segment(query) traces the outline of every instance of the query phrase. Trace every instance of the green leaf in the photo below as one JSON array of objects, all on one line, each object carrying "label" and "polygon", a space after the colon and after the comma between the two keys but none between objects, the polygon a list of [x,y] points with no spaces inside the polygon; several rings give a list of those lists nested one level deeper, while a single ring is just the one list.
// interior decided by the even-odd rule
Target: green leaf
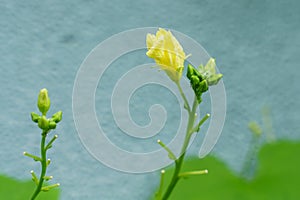
[{"label": "green leaf", "polygon": [[[269,144],[263,146],[258,155],[258,161],[259,159],[257,170],[252,180],[249,181],[234,173],[221,161],[215,157],[209,156],[203,159],[193,158],[188,159],[185,163],[182,171],[189,171],[203,169],[203,168],[208,169],[209,173],[205,175],[191,177],[188,179],[181,179],[178,183],[170,197],[170,200],[180,200],[184,199],[193,200],[199,200],[206,199],[213,200],[228,199],[236,200],[265,200],[300,199],[299,181],[300,179],[300,161],[299,157],[300,153],[300,142],[282,141]],[[164,191],[171,178],[173,169],[167,169],[165,176]]]},{"label": "green leaf", "polygon": [[[0,175],[0,199],[15,200],[29,200],[34,191],[34,190],[36,186],[31,180],[26,181],[22,181],[18,180],[2,175]],[[42,192],[41,192],[36,200],[58,200],[59,198],[59,191],[58,189],[54,189],[46,193]]]}]

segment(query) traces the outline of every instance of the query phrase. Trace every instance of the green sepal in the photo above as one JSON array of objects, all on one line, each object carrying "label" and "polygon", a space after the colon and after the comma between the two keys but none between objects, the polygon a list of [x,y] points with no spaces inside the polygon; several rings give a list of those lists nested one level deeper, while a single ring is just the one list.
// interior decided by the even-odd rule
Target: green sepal
[{"label": "green sepal", "polygon": [[31,118],[33,122],[38,123],[38,121],[41,117],[41,116],[34,112],[31,112]]},{"label": "green sepal", "polygon": [[222,74],[215,74],[213,75],[207,79],[208,83],[208,85],[216,85],[223,76]]},{"label": "green sepal", "polygon": [[43,130],[49,130],[49,120],[44,116],[43,116],[38,120],[38,124],[39,128],[41,128]]},{"label": "green sepal", "polygon": [[60,111],[56,112],[54,115],[53,113],[52,119],[55,123],[59,123],[62,119],[62,111]]},{"label": "green sepal", "polygon": [[50,119],[49,122],[49,129],[55,129],[56,128],[56,124],[54,120],[53,122],[53,119]]},{"label": "green sepal", "polygon": [[188,79],[192,80],[191,79],[193,75],[194,76],[198,77],[201,82],[203,79],[202,75],[197,71],[199,70],[197,70],[190,64],[188,64],[187,75]]},{"label": "green sepal", "polygon": [[199,87],[197,88],[199,88],[199,92],[203,93],[207,91],[209,87],[208,86],[207,80],[204,80],[199,83]]},{"label": "green sepal", "polygon": [[216,66],[215,59],[211,58],[210,58],[205,66],[204,66],[201,64],[198,68],[199,73],[203,76],[206,81],[207,79],[207,82],[209,86],[216,85],[223,76],[222,74],[216,74]]}]

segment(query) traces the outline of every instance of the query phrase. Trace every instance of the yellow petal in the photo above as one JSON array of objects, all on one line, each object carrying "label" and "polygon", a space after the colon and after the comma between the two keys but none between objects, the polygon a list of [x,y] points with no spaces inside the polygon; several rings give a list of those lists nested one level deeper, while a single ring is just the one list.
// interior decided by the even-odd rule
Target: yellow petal
[{"label": "yellow petal", "polygon": [[147,37],[146,41],[147,47],[148,49],[152,47],[154,42],[156,41],[156,39],[155,35],[151,34],[147,34]]},{"label": "yellow petal", "polygon": [[166,29],[159,28],[155,35],[151,34],[147,34],[147,38],[146,40],[148,52],[147,50],[147,56],[154,59],[156,63],[160,66],[161,69],[165,71],[170,78],[174,81],[178,81],[181,77],[184,66],[184,61],[186,58],[185,52],[180,44],[170,31],[164,30]]}]

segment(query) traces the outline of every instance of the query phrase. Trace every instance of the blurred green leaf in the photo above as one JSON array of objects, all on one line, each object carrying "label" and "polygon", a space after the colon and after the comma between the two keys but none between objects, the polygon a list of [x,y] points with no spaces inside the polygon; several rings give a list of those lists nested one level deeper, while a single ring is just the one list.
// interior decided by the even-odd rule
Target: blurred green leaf
[{"label": "blurred green leaf", "polygon": [[[0,175],[0,199],[15,200],[29,200],[34,191],[35,187],[35,185],[32,180],[25,181],[21,181],[2,175]],[[59,191],[58,189],[54,189],[48,192],[44,192],[40,193],[37,199],[38,200],[58,200],[59,198]]]},{"label": "blurred green leaf", "polygon": [[[252,180],[248,181],[238,175],[234,174],[224,163],[216,158],[209,156],[203,159],[193,158],[187,159],[184,165],[182,172],[194,170],[208,169],[209,173],[206,175],[200,175],[180,180],[169,200],[180,200],[184,199],[193,200],[218,200],[222,199],[235,200],[291,200],[300,199],[300,192],[299,188],[300,176],[300,161],[299,157],[300,153],[300,142],[285,141],[281,141],[264,145],[259,152],[258,159],[259,160],[257,170]],[[165,178],[167,184],[171,177],[173,169],[167,169]]]}]

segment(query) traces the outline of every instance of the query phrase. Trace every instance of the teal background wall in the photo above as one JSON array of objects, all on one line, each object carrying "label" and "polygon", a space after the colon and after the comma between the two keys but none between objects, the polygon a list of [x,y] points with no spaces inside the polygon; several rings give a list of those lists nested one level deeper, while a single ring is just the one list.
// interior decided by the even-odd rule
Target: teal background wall
[{"label": "teal background wall", "polygon": [[[152,194],[159,180],[158,172],[136,175],[122,173],[108,168],[97,161],[83,147],[76,132],[72,115],[72,92],[74,80],[81,63],[90,51],[99,43],[114,34],[128,29],[151,26],[170,28],[186,34],[198,41],[217,61],[219,68],[224,75],[224,82],[227,94],[227,117],[221,138],[212,153],[224,159],[229,166],[238,172],[241,168],[251,135],[246,128],[248,121],[254,119],[261,122],[260,109],[267,104],[272,110],[273,129],[277,138],[299,139],[300,126],[299,121],[300,97],[298,84],[300,43],[300,2],[296,0],[251,0],[237,1],[229,0],[199,1],[195,0],[185,1],[144,1],[103,1],[89,0],[59,1],[55,0],[35,1],[11,1],[2,1],[0,8],[0,60],[1,68],[0,89],[1,93],[0,106],[0,125],[1,129],[0,150],[0,173],[22,179],[30,178],[29,170],[38,168],[37,164],[22,156],[23,150],[38,154],[39,135],[38,130],[29,118],[29,112],[38,110],[35,105],[38,91],[42,88],[48,88],[52,102],[52,113],[59,109],[64,110],[64,118],[57,130],[60,137],[49,155],[54,163],[49,169],[49,173],[55,176],[55,180],[61,183],[61,199],[145,199]],[[196,155],[201,143],[196,141],[188,153]],[[134,118],[147,121],[147,113],[133,113]],[[104,127],[108,130],[114,126],[107,122]],[[136,104],[141,106],[143,102],[137,97]]]}]

